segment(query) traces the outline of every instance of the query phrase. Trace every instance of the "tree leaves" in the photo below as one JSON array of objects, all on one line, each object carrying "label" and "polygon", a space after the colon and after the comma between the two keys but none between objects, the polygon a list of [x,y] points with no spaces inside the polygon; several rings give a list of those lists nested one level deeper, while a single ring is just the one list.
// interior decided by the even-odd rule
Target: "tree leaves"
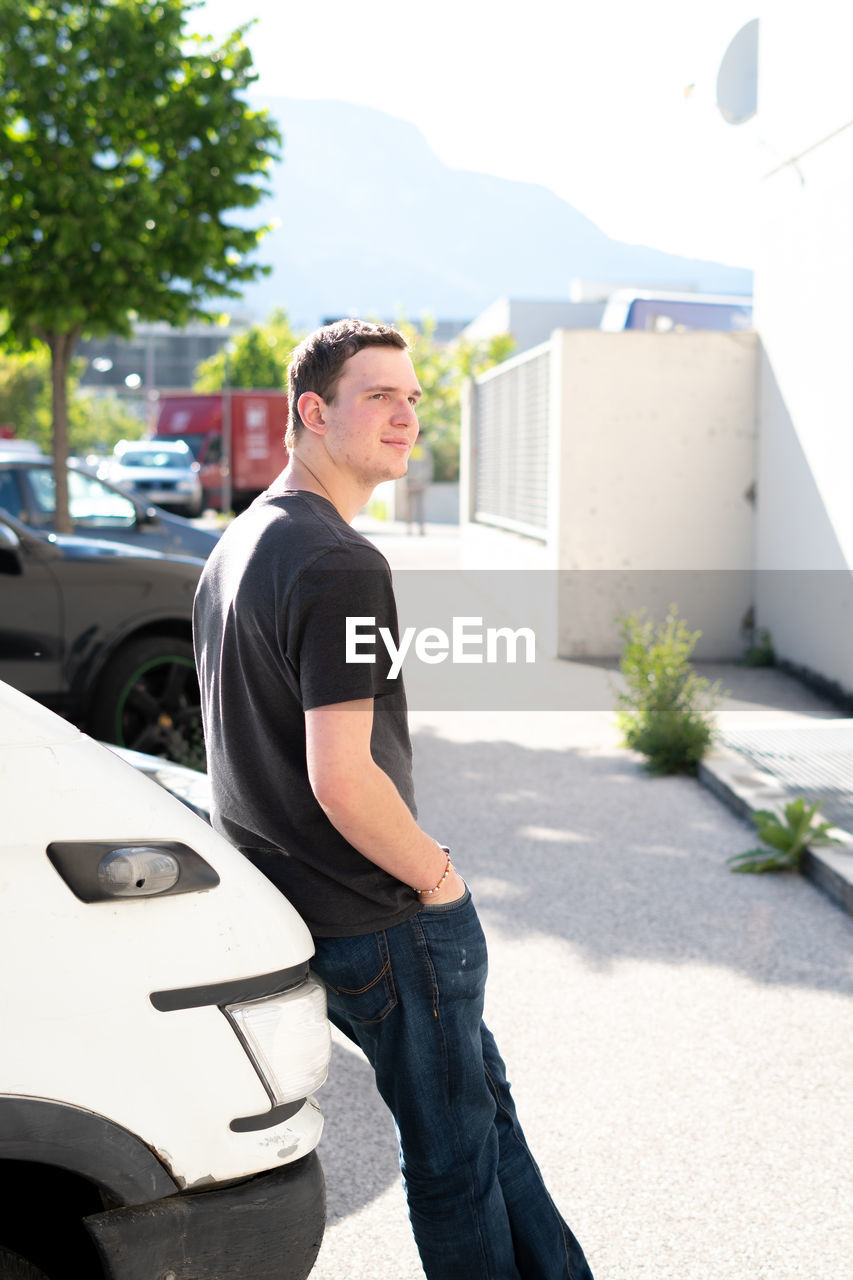
[{"label": "tree leaves", "polygon": [[285,390],[287,363],[300,338],[291,328],[286,311],[282,308],[273,312],[266,324],[254,326],[234,340],[232,351],[220,350],[201,363],[196,370],[195,390],[202,392],[218,391],[228,383],[232,388]]}]

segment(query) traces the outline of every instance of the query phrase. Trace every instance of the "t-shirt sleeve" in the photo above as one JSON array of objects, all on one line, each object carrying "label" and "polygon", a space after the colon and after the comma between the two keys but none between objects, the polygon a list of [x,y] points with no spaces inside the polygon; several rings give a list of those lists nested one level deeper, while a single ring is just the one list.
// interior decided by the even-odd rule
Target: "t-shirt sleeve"
[{"label": "t-shirt sleeve", "polygon": [[384,558],[371,548],[349,547],[328,551],[304,571],[295,585],[286,640],[287,659],[298,680],[304,710],[346,701],[383,696],[395,690],[400,678],[390,679],[391,656],[383,632],[396,648],[399,644],[397,615],[390,570]]}]

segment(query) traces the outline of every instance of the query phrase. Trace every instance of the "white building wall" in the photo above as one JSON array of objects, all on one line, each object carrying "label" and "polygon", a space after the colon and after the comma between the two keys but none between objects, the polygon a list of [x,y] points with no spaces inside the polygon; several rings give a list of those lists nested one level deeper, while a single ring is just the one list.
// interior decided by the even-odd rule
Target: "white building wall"
[{"label": "white building wall", "polygon": [[820,1],[797,13],[769,6],[760,28],[758,122],[763,143],[760,194],[760,258],[756,265],[755,319],[762,339],[759,409],[760,436],[756,546],[758,622],[770,630],[778,656],[853,690],[853,594],[850,571],[853,566],[853,310],[853,80],[849,71],[853,43],[853,7]]}]

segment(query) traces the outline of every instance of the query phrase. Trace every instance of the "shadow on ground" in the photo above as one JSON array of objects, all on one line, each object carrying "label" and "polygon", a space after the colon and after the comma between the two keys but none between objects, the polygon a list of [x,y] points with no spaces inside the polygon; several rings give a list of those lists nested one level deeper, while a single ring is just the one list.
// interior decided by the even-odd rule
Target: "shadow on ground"
[{"label": "shadow on ground", "polygon": [[376,1090],[373,1071],[363,1056],[335,1043],[333,1049],[328,1082],[317,1096],[326,1119],[320,1153],[327,1185],[327,1221],[329,1225],[359,1210],[400,1180],[396,1135],[391,1115]]},{"label": "shadow on ground", "polygon": [[[853,987],[849,945],[853,923],[808,883],[794,874],[753,877],[731,874],[724,859],[757,844],[752,825],[735,817],[691,777],[651,778],[633,754],[603,750],[531,748],[504,741],[457,742],[424,728],[414,735],[420,824],[451,846],[462,874],[467,875],[489,924],[511,934],[550,935],[568,943],[597,970],[626,958],[678,964],[690,961],[731,968],[759,982],[790,984],[850,993]],[[838,967],[838,953],[849,956],[847,965]],[[827,944],[838,933],[838,948]]]}]

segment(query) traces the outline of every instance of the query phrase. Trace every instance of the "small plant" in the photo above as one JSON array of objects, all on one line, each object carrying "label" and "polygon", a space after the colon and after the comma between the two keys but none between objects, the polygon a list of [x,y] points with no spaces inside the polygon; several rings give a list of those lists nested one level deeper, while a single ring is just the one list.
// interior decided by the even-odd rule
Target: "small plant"
[{"label": "small plant", "polygon": [[784,823],[775,812],[767,810],[756,811],[753,817],[759,836],[765,847],[757,847],[727,859],[732,871],[755,873],[779,870],[799,870],[804,852],[808,845],[818,844],[841,843],[837,838],[827,835],[832,825],[824,822],[815,824],[815,817],[822,802],[818,801],[807,807],[804,799],[799,797],[784,806]]},{"label": "small plant", "polygon": [[694,672],[689,659],[701,631],[691,632],[673,604],[664,623],[657,627],[641,613],[618,619],[623,645],[620,669],[629,690],[617,696],[617,720],[625,745],[646,755],[649,770],[655,774],[694,773],[711,743],[714,731],[711,714],[721,694],[719,681],[712,685]]},{"label": "small plant", "polygon": [[743,659],[744,665],[751,667],[766,667],[775,665],[775,652],[770,633],[768,629],[762,629],[753,634],[752,641]]}]

